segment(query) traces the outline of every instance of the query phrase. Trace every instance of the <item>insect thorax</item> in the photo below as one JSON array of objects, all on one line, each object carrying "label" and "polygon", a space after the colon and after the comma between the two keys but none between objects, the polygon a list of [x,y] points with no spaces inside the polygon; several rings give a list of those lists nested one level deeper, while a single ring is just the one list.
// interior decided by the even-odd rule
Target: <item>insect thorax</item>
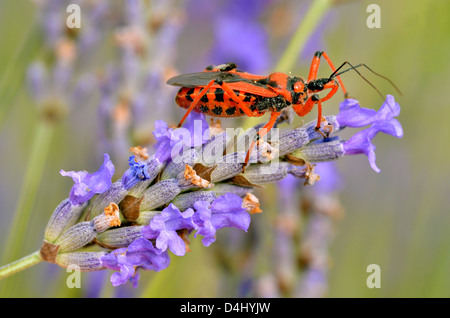
[{"label": "insect thorax", "polygon": [[254,108],[261,112],[264,112],[269,110],[272,111],[278,112],[285,108],[289,106],[291,104],[287,101],[286,101],[284,97],[280,96],[275,96],[277,97],[270,97],[272,98],[264,97],[259,97],[252,108]]}]

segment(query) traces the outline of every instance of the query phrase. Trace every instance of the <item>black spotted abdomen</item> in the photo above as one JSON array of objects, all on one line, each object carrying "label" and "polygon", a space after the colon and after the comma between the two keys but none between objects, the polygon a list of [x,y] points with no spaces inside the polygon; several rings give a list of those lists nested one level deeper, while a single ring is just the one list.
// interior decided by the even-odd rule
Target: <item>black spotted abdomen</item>
[{"label": "black spotted abdomen", "polygon": [[[243,116],[244,112],[240,110],[238,104],[233,100],[230,97],[227,93],[220,88],[211,88],[200,100],[193,110],[210,116],[219,117],[236,117]],[[269,103],[261,103],[262,97],[244,92],[238,91],[233,91],[241,101],[245,105],[252,111],[252,116],[257,117],[263,115],[269,108]],[[180,107],[188,109],[194,100],[202,90],[202,87],[188,88],[183,87],[179,91],[175,99],[176,102]]]}]

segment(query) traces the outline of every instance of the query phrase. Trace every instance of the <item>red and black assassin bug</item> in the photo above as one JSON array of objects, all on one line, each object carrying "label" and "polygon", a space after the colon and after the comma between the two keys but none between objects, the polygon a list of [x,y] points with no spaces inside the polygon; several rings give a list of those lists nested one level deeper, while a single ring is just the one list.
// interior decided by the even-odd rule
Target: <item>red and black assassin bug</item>
[{"label": "red and black assassin bug", "polygon": [[[178,125],[180,128],[191,111],[195,111],[216,117],[236,117],[245,115],[251,117],[258,117],[264,115],[268,110],[271,114],[269,121],[256,135],[257,139],[261,138],[272,129],[283,109],[289,106],[300,116],[306,116],[317,103],[318,109],[318,117],[315,129],[322,134],[324,138],[329,136],[333,127],[326,125],[324,129],[325,133],[320,131],[321,123],[326,120],[322,116],[322,103],[332,97],[337,91],[340,85],[346,98],[347,92],[339,75],[349,70],[338,73],[339,69],[348,64],[354,69],[360,66],[368,67],[364,64],[353,66],[345,61],[337,70],[325,52],[319,51],[314,54],[307,81],[300,77],[290,76],[279,71],[266,76],[254,75],[238,70],[236,64],[232,63],[223,64],[218,66],[209,66],[202,72],[183,74],[170,78],[166,84],[182,87],[177,94],[175,101],[179,106],[188,109]],[[329,78],[317,78],[317,75],[321,57],[325,58],[333,72]],[[255,144],[255,140],[253,140],[246,155],[244,169],[247,165],[250,155]],[[330,89],[325,96],[320,98],[318,93]]]}]

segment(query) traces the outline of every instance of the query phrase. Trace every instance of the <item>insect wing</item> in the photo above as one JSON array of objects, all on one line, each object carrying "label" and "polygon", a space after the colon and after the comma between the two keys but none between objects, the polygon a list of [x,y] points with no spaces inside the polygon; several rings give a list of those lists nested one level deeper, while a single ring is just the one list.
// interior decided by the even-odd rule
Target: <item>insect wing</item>
[{"label": "insect wing", "polygon": [[279,96],[278,95],[278,94],[268,89],[266,88],[268,87],[251,81],[250,82],[244,81],[240,81],[242,82],[235,83],[231,83],[228,85],[232,90],[239,91],[263,97],[269,97],[267,98]]},{"label": "insect wing", "polygon": [[245,80],[240,75],[236,73],[224,72],[199,72],[195,73],[191,73],[183,74],[170,78],[166,83],[173,86],[190,87],[199,87],[208,85],[212,80],[217,80],[229,83],[238,82]]},{"label": "insect wing", "polygon": [[[207,72],[202,72],[182,74],[171,78],[166,83],[173,86],[190,87],[200,87],[208,85],[213,80],[220,80],[227,83],[231,89],[256,95],[264,97],[276,97],[277,93],[267,89],[267,85],[258,82],[254,79],[265,79],[265,77],[257,76],[246,78],[247,73],[243,73],[244,77],[241,74],[232,72],[215,72],[205,71]],[[218,84],[211,87],[217,88],[221,86]]]}]

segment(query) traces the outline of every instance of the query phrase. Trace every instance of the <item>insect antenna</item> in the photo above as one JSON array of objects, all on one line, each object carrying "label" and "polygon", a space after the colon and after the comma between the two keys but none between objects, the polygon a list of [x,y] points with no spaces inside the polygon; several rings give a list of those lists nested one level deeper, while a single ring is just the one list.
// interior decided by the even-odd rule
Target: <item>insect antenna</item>
[{"label": "insect antenna", "polygon": [[[365,64],[362,63],[355,66],[353,66],[350,62],[346,61],[340,66],[331,74],[329,78],[330,80],[338,76],[351,70],[353,70],[362,78],[373,88],[375,89],[382,98],[384,100],[385,98],[383,94],[368,80],[357,70],[357,68],[363,66],[369,70],[369,71],[378,76],[384,79],[390,83],[401,96],[402,94],[398,87],[388,78],[374,71],[369,67]],[[339,72],[339,71],[342,67],[346,65],[346,64],[350,65],[350,68],[344,70]]]}]

